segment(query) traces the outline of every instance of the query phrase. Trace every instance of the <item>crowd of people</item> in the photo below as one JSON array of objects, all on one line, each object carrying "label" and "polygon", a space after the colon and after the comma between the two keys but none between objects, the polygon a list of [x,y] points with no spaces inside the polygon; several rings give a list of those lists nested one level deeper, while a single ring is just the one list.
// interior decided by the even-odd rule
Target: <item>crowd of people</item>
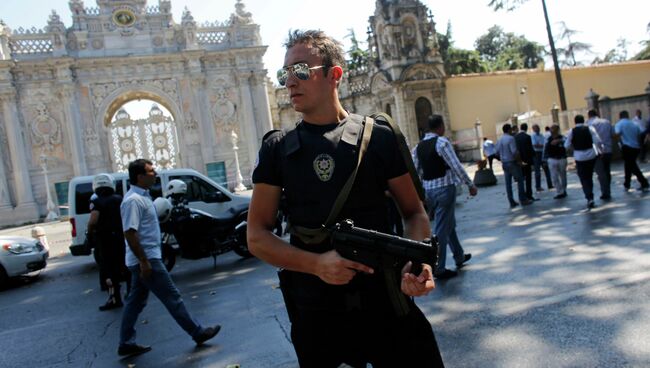
[{"label": "crowd of people", "polygon": [[[624,163],[624,191],[632,190],[631,181],[634,175],[639,183],[638,190],[646,191],[650,189],[648,181],[638,166],[637,159],[645,163],[646,145],[650,140],[650,124],[643,119],[641,111],[637,110],[634,120],[630,119],[628,111],[623,110],[619,114],[619,120],[613,126],[608,119],[601,118],[596,110],[588,110],[588,120],[582,115],[576,115],[574,119],[575,126],[563,135],[558,124],[553,124],[543,136],[537,124],[533,125],[533,135],[527,134],[528,124],[522,123],[519,127],[506,124],[502,127],[503,135],[495,144],[486,137],[483,144],[484,154],[492,169],[492,161],[495,157],[501,161],[504,173],[506,193],[511,208],[521,205],[529,205],[539,199],[534,197],[532,183],[532,171],[535,171],[535,188],[537,192],[543,191],[541,176],[542,168],[546,177],[547,189],[556,191],[555,199],[567,198],[567,157],[572,153],[583,192],[589,209],[595,208],[593,177],[594,172],[597,174],[602,201],[611,201],[611,163],[614,144],[618,144]],[[514,200],[512,188],[513,179],[517,182],[519,203]]]}]

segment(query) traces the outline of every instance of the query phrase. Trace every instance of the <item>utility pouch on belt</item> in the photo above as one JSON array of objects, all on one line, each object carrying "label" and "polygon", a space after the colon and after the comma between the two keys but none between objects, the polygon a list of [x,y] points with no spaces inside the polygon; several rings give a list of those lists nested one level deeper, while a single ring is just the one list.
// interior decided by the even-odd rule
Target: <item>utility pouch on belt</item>
[{"label": "utility pouch on belt", "polygon": [[292,298],[290,290],[291,290],[291,276],[290,272],[284,269],[280,269],[278,272],[278,277],[280,284],[280,288],[287,311],[290,323],[292,323],[296,316],[297,311],[297,307],[294,299]]}]

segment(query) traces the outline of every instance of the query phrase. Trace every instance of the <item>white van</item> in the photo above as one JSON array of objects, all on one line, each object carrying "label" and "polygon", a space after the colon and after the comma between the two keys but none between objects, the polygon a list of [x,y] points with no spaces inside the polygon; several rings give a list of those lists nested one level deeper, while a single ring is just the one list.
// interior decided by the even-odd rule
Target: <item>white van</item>
[{"label": "white van", "polygon": [[[205,211],[218,218],[232,218],[234,214],[246,219],[251,196],[232,193],[206,176],[192,169],[172,169],[159,171],[154,186],[149,190],[153,199],[163,195],[163,190],[171,180],[178,179],[183,180],[187,185],[187,192],[186,197],[189,207]],[[72,228],[72,243],[69,248],[72,255],[91,255],[91,250],[85,242],[85,236],[87,225],[90,215],[90,198],[93,193],[92,186],[93,176],[74,177],[69,183],[69,215]],[[122,172],[111,174],[115,180],[116,192],[123,196],[130,188],[128,173]]]}]

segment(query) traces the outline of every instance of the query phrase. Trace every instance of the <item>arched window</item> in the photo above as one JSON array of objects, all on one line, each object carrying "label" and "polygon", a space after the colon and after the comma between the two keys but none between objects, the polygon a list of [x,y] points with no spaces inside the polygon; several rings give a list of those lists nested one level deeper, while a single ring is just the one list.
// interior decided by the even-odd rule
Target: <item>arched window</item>
[{"label": "arched window", "polygon": [[432,110],[431,103],[425,97],[421,97],[416,100],[415,104],[416,118],[418,126],[418,134],[421,140],[424,134],[428,129],[428,117],[432,115]]}]

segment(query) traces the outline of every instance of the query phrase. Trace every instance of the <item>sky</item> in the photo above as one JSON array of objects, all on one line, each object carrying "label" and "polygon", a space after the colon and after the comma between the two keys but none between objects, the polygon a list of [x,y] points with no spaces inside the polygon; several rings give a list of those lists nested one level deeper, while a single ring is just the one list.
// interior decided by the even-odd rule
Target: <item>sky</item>
[{"label": "sky", "polygon": [[[360,41],[365,41],[368,17],[374,14],[375,0],[243,0],[247,11],[252,13],[253,21],[260,25],[262,40],[268,49],[264,59],[265,67],[273,79],[276,70],[282,66],[285,51],[282,45],[290,29],[320,29],[342,41],[347,49],[351,43],[345,38],[351,27]],[[602,0],[546,0],[554,35],[559,33],[561,21],[565,22],[568,28],[579,31],[573,40],[591,44],[594,54],[584,56],[582,60],[588,63],[597,56],[602,56],[609,50],[616,47],[619,37],[628,40],[628,58],[641,51],[640,41],[650,39],[646,29],[650,20],[647,10],[643,11],[644,0],[618,0],[614,2]],[[475,40],[495,24],[500,26],[507,32],[512,32],[547,46],[548,42],[541,4],[539,0],[530,0],[512,12],[501,11],[495,12],[487,6],[489,0],[425,0],[421,2],[432,11],[438,33],[445,33],[448,21],[451,22],[454,47],[473,49]],[[36,27],[41,28],[45,26],[51,10],[55,9],[67,27],[71,26],[71,18],[67,0],[0,0],[0,17],[11,29]],[[197,22],[227,20],[234,11],[236,0],[172,0],[172,11],[175,22],[180,23],[182,13],[185,6],[189,9]],[[96,7],[96,0],[84,0],[85,7]],[[157,5],[159,0],[149,0],[147,5]],[[562,47],[562,41],[556,40],[556,47]]]}]

